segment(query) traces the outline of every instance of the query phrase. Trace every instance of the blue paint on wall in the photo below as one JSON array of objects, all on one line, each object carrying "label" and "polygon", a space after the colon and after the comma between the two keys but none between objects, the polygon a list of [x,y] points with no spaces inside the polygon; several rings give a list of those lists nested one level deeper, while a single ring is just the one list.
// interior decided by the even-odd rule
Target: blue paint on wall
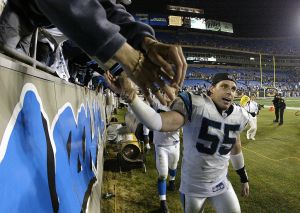
[{"label": "blue paint on wall", "polygon": [[[78,115],[78,125],[73,118],[73,113],[70,107],[67,107],[59,117],[54,129],[53,134],[57,150],[56,153],[56,162],[61,162],[56,164],[56,177],[57,191],[58,195],[64,195],[59,197],[60,205],[60,210],[63,212],[78,212],[81,208],[82,202],[88,185],[90,181],[94,176],[94,174],[90,167],[91,159],[95,164],[96,160],[97,142],[98,130],[96,129],[94,136],[95,141],[93,142],[90,132],[90,114],[85,112],[84,108],[82,108]],[[71,145],[70,159],[68,159],[67,146],[68,138],[71,133],[71,140],[70,147]],[[80,164],[82,169],[78,172],[78,163]],[[74,200],[78,200],[75,204]],[[83,148],[84,144],[86,148]],[[91,155],[93,159],[90,158]],[[63,177],[65,178],[58,178]]]},{"label": "blue paint on wall", "polygon": [[4,158],[0,165],[0,181],[1,185],[0,196],[0,206],[1,212],[22,212],[26,211],[37,212],[52,212],[52,207],[49,188],[48,188],[47,165],[47,147],[44,129],[43,127],[40,106],[34,93],[30,91],[25,95],[23,107],[17,117],[16,122],[10,137]]},{"label": "blue paint on wall", "polygon": [[[89,183],[93,180],[95,176],[92,170],[92,162],[96,166],[98,141],[103,134],[105,125],[101,117],[100,108],[97,106],[92,108],[92,114],[82,106],[75,119],[71,106],[67,105],[58,115],[53,128],[53,132],[49,132],[43,115],[38,97],[31,89],[25,92],[23,104],[21,110],[16,116],[16,120],[9,138],[4,158],[0,163],[0,212],[52,212],[57,210],[56,206],[58,200],[58,212],[80,212],[82,208],[86,204],[84,199],[88,190]],[[91,116],[93,116],[94,130],[92,135],[91,124]],[[49,138],[53,138],[55,147],[52,146]],[[49,160],[49,156],[53,158],[53,150],[56,150],[54,159]],[[55,178],[48,177],[54,173]],[[49,187],[53,190],[51,194]]]}]

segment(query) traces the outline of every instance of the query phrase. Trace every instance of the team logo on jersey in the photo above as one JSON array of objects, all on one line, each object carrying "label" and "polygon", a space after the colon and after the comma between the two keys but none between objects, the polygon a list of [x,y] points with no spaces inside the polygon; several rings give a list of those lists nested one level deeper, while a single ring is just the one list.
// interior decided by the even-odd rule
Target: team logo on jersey
[{"label": "team logo on jersey", "polygon": [[225,187],[224,183],[222,182],[218,184],[212,188],[212,190],[213,192],[217,192],[223,190]]}]

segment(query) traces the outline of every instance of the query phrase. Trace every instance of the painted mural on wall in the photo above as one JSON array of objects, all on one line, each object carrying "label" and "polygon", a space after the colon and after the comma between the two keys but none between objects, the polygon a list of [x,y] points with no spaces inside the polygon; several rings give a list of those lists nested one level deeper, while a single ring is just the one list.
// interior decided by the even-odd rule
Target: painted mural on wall
[{"label": "painted mural on wall", "polygon": [[103,134],[105,125],[101,115],[99,104],[95,101],[86,107],[82,104],[78,112],[74,112],[71,105],[67,103],[59,109],[51,125],[44,109],[42,101],[36,89],[33,84],[27,83],[23,88],[19,102],[15,108],[3,136],[0,146],[0,206],[1,212],[76,212],[85,211],[91,187],[96,180],[95,173],[97,158],[97,153],[98,143],[102,141]]}]

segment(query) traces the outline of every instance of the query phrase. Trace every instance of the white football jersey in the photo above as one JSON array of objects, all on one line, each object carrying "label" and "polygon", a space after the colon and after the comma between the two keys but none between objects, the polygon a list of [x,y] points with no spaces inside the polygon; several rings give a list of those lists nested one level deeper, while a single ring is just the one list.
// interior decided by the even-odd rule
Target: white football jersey
[{"label": "white football jersey", "polygon": [[[154,131],[153,134],[153,143],[157,145],[168,146],[177,144],[179,141],[179,130],[171,132],[164,132]],[[154,98],[152,103],[151,104],[154,110],[158,112],[163,112],[170,111],[170,108],[167,106],[161,104],[158,99]]]},{"label": "white football jersey", "polygon": [[257,102],[253,101],[250,101],[249,103],[244,106],[244,107],[246,110],[247,111],[250,113],[254,113],[257,114],[259,110],[258,111],[258,106]]},{"label": "white football jersey", "polygon": [[210,196],[214,195],[219,191],[215,189],[220,185],[227,187],[223,183],[228,171],[228,167],[230,156],[230,152],[234,144],[235,144],[237,135],[244,129],[248,121],[249,116],[245,109],[239,106],[233,105],[225,112],[221,115],[217,109],[211,98],[203,94],[199,96],[193,95],[189,93],[183,93],[179,95],[186,98],[177,98],[171,107],[171,109],[183,114],[186,122],[183,128],[183,147],[184,145],[181,178],[180,192],[190,196]]}]

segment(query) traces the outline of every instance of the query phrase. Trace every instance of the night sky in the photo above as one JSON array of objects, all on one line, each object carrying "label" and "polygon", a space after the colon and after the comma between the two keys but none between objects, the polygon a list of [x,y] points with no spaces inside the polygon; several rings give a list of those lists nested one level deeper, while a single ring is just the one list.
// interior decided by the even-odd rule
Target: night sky
[{"label": "night sky", "polygon": [[227,21],[233,23],[235,35],[241,37],[289,37],[300,36],[300,0],[184,0],[131,0],[134,2],[127,8],[132,12],[136,11],[139,12],[159,12],[166,13],[166,5],[168,4],[194,7],[204,9],[205,13],[202,17],[223,21]]}]

